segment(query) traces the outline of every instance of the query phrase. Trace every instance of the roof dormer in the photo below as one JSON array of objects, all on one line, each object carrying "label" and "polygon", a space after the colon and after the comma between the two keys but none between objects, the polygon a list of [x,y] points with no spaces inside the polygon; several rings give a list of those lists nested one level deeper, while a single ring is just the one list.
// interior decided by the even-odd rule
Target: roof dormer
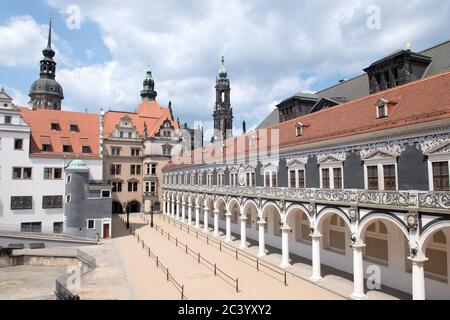
[{"label": "roof dormer", "polygon": [[381,119],[389,117],[391,107],[396,105],[397,103],[396,101],[392,101],[381,98],[382,99],[377,100],[376,105],[375,103],[376,109],[376,115],[377,119]]}]

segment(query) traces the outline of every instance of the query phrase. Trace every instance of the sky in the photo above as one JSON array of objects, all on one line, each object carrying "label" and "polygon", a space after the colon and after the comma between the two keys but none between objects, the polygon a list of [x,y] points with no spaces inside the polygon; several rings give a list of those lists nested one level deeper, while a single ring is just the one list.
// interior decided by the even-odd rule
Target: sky
[{"label": "sky", "polygon": [[243,120],[250,129],[256,127],[275,107],[278,103],[300,91],[315,92],[360,74],[371,63],[410,43],[412,51],[420,51],[450,39],[450,0],[371,0],[308,0],[304,1],[242,0],[197,0],[192,1],[114,0],[8,0],[0,12],[0,83],[14,99],[16,104],[27,106],[29,87],[39,75],[39,61],[47,41],[49,14],[53,15],[53,46],[56,52],[57,80],[64,88],[63,109],[98,113],[100,109],[109,110],[134,111],[140,100],[140,92],[146,71],[151,68],[160,105],[167,106],[171,100],[175,117],[196,127],[201,121],[206,129],[211,128],[215,94],[215,81],[223,54],[231,85],[231,96],[236,134],[240,133]]}]

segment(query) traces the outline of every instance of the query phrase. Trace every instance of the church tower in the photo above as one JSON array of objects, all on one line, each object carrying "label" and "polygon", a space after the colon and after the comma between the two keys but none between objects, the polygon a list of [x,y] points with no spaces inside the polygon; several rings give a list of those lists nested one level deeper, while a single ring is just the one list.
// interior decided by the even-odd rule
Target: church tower
[{"label": "church tower", "polygon": [[219,75],[216,81],[216,101],[213,116],[215,133],[211,141],[212,142],[220,141],[228,138],[232,137],[233,119],[231,104],[230,99],[230,81],[227,74],[224,63],[224,57],[222,57],[222,64],[219,70]]},{"label": "church tower", "polygon": [[52,18],[50,17],[48,40],[47,46],[43,51],[44,58],[40,62],[40,78],[32,84],[29,95],[31,99],[30,103],[33,109],[38,109],[42,108],[46,109],[61,110],[61,103],[64,98],[62,86],[55,80],[56,68],[56,63],[53,59],[55,52],[51,47],[52,25]]},{"label": "church tower", "polygon": [[155,84],[155,83],[152,77],[152,73],[149,69],[146,74],[146,77],[143,83],[143,89],[141,92],[141,96],[143,99],[147,99],[149,101],[155,101],[157,94],[158,93],[154,90]]}]

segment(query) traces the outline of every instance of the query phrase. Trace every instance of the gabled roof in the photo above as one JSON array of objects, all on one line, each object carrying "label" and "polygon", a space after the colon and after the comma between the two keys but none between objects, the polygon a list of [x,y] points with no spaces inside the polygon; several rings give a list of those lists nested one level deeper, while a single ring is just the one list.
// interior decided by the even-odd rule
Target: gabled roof
[{"label": "gabled roof", "polygon": [[[98,158],[100,150],[99,145],[99,123],[100,125],[99,115],[76,112],[72,112],[56,110],[43,109],[31,110],[27,108],[20,108],[21,114],[25,122],[29,125],[31,130],[30,151],[30,156],[47,157],[75,157],[85,159],[94,158]],[[52,151],[48,152],[43,152],[43,142],[47,142],[50,140],[52,147]],[[67,153],[63,153],[63,144],[70,143],[73,152]],[[82,147],[87,145],[91,148],[91,153],[82,153]],[[51,130],[51,124],[56,121],[59,125],[59,130]],[[75,132],[70,132],[70,126],[75,123],[79,129]]]},{"label": "gabled roof", "polygon": [[125,112],[109,111],[105,113],[104,121],[105,125],[104,130],[104,137],[105,139],[109,138],[123,117],[127,116],[127,117],[131,118],[132,122],[140,136],[143,137],[144,133],[144,124],[147,124],[148,137],[154,137],[159,130],[165,120],[169,120],[174,128],[178,130],[178,123],[173,119],[169,108],[161,108],[157,101],[150,101],[146,99],[142,99],[141,103],[138,106],[135,113]]},{"label": "gabled roof", "polygon": [[[234,145],[233,157],[248,155],[271,147],[271,134],[278,132],[280,152],[288,148],[298,146],[307,146],[313,143],[329,140],[331,145],[336,138],[350,137],[362,134],[375,132],[445,119],[450,119],[450,71],[403,85],[356,100],[290,120],[271,127],[221,142],[207,147],[202,150],[198,149],[179,158],[174,157],[168,168],[187,167],[194,165],[192,157],[206,161],[213,161],[222,162],[223,156],[223,150],[233,150],[229,146]],[[381,99],[398,102],[390,112],[387,118],[377,119],[375,104]],[[252,136],[256,136],[261,141],[269,140],[268,145],[252,147],[250,141]],[[299,122],[305,125],[302,136],[297,137],[295,133],[295,125]]]}]

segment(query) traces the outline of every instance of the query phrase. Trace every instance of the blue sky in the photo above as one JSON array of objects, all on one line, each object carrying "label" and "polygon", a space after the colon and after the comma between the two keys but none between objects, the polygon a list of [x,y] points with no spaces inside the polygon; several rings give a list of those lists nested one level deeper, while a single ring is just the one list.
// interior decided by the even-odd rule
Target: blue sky
[{"label": "blue sky", "polygon": [[[165,107],[172,100],[176,117],[191,124],[200,120],[210,127],[214,101],[214,87],[221,56],[225,55],[226,63],[232,86],[231,96],[236,128],[240,129],[242,121],[246,120],[249,129],[255,126],[281,101],[299,91],[316,91],[357,75],[372,62],[410,43],[413,50],[419,51],[449,39],[450,21],[450,1],[427,0],[404,1],[394,0],[368,1],[364,0],[277,1],[200,0],[189,2],[178,0],[156,1],[130,0],[126,1],[82,0],[77,1],[55,0],[17,0],[9,2],[0,13],[0,82],[15,99],[18,104],[26,105],[29,87],[38,76],[39,59],[46,44],[49,12],[53,13],[55,59],[58,63],[57,80],[63,85],[65,93],[63,109],[98,112],[100,108],[133,111],[139,102],[139,94],[148,64],[153,71],[159,103]],[[80,29],[67,28],[68,8],[74,4],[78,5],[81,15]],[[373,16],[372,5],[379,9],[380,28],[368,28],[367,21]]]}]

